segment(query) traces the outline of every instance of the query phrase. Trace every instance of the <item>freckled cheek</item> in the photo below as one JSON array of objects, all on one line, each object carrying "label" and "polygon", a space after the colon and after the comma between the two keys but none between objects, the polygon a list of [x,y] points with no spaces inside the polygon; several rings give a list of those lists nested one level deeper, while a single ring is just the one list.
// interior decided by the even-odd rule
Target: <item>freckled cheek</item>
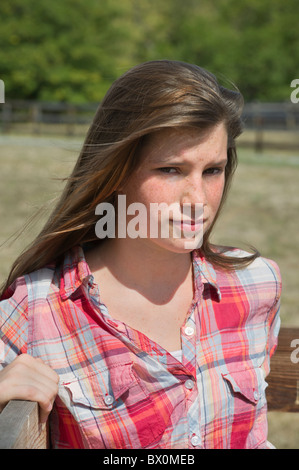
[{"label": "freckled cheek", "polygon": [[147,205],[151,203],[160,203],[164,202],[170,204],[176,200],[175,190],[173,190],[160,182],[149,181],[149,182],[143,184],[138,188],[136,188],[136,195],[138,195],[140,201]]},{"label": "freckled cheek", "polygon": [[224,181],[219,181],[214,184],[210,189],[209,187],[208,199],[208,203],[213,210],[216,212],[221,202],[222,197],[224,188]]}]

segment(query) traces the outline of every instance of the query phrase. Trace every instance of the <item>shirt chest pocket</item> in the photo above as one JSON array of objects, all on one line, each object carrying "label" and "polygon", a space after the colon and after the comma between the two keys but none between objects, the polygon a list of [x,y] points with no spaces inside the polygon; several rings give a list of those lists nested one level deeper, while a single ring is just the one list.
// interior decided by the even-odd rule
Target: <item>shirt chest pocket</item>
[{"label": "shirt chest pocket", "polygon": [[228,423],[230,427],[230,447],[235,448],[256,448],[266,443],[267,435],[266,404],[266,398],[265,391],[267,384],[264,378],[264,374],[262,368],[251,368],[249,369],[237,370],[231,371],[227,374],[223,374],[223,378],[226,383],[228,400],[227,403],[229,416]]},{"label": "shirt chest pocket", "polygon": [[[205,416],[205,444],[206,448],[244,448],[248,447],[253,448],[266,441],[266,401],[265,390],[267,385],[264,379],[263,369],[259,368],[248,368],[248,365],[241,363],[231,363],[229,372],[227,369],[214,371],[214,375],[210,379],[214,385],[214,394],[208,393],[208,389],[206,389],[207,404]],[[217,440],[215,443],[215,436],[217,436]]]},{"label": "shirt chest pocket", "polygon": [[161,410],[155,397],[147,391],[132,369],[132,364],[125,364],[106,369],[90,375],[84,376],[74,380],[62,382],[62,395],[64,395],[66,404],[77,421],[81,431],[91,448],[123,449],[128,448],[145,448],[154,444],[159,441],[165,430],[169,418]]},{"label": "shirt chest pocket", "polygon": [[228,387],[228,396],[233,398],[235,403],[239,399],[243,404],[259,405],[263,406],[266,402],[265,391],[267,384],[264,379],[262,368],[244,368],[233,370],[228,373],[222,373],[222,376]]}]

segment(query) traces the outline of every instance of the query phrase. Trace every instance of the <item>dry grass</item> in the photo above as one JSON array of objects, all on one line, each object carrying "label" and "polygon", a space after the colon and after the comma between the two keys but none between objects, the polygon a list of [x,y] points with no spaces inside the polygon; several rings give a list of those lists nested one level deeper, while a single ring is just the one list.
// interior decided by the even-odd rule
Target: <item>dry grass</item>
[{"label": "dry grass", "polygon": [[[60,180],[68,176],[77,158],[81,141],[50,138],[41,138],[1,136],[0,141],[1,154],[0,159],[1,166],[0,173],[0,256],[1,260],[0,269],[0,284],[4,280],[12,261],[16,256],[38,232],[53,204],[53,200],[62,190],[64,183]],[[22,229],[24,224],[46,204],[44,211],[25,231],[13,244],[6,242],[10,237],[14,238]]]},{"label": "dry grass", "polygon": [[[256,246],[263,255],[275,259],[280,267],[284,283],[281,314],[283,324],[299,326],[299,316],[297,303],[299,272],[298,252],[299,164],[299,152],[294,153],[266,151],[259,155],[247,150],[240,150],[240,163],[225,210],[216,227],[214,241],[225,244],[241,245],[248,244]],[[5,241],[23,227],[26,220],[45,202],[51,200],[61,191],[63,184],[58,182],[56,178],[63,178],[68,175],[77,158],[82,139],[67,139],[51,137],[34,138],[27,136],[0,136],[1,161],[0,172],[0,284],[4,281],[11,263],[19,251],[24,248],[38,231],[45,217],[35,221],[30,230],[25,231],[15,243],[11,244]],[[299,448],[299,414],[269,413],[269,439],[279,448]],[[50,210],[53,203],[47,204]]]}]

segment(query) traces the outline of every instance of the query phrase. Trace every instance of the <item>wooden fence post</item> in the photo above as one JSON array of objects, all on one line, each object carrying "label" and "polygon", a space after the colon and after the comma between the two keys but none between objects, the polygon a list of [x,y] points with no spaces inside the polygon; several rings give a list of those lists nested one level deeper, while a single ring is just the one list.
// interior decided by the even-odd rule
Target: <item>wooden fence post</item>
[{"label": "wooden fence post", "polygon": [[0,414],[0,449],[46,449],[48,446],[48,423],[42,424],[39,421],[39,408],[36,402],[17,400],[11,400],[6,406]]},{"label": "wooden fence post", "polygon": [[270,373],[266,380],[269,385],[266,391],[269,411],[299,412],[299,361],[293,359],[293,355],[296,350],[292,345],[294,340],[297,339],[299,344],[299,327],[282,327],[280,331],[277,350],[271,360],[270,366],[271,368]]}]

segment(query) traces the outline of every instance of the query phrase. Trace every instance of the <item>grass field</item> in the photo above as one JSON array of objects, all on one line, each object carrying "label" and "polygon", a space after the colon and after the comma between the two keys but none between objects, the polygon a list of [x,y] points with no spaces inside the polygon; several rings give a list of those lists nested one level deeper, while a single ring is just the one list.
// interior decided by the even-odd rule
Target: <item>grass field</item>
[{"label": "grass field", "polygon": [[[280,265],[283,281],[283,289],[281,314],[282,324],[290,326],[299,326],[299,315],[297,301],[299,278],[298,236],[299,222],[298,218],[299,200],[298,182],[299,178],[299,152],[265,151],[260,155],[242,148],[239,153],[240,162],[226,206],[221,218],[217,223],[214,238],[215,242],[245,247],[250,244],[259,249],[263,256],[272,258]],[[12,261],[38,231],[46,217],[47,212],[33,223],[15,242],[11,243],[15,234],[22,229],[25,222],[46,202],[49,211],[53,204],[53,200],[60,192],[64,184],[58,180],[67,176],[75,163],[83,139],[73,138],[40,137],[1,135],[0,140],[0,284],[4,281]],[[278,448],[292,448],[299,449],[299,414],[271,413],[269,415],[269,440]]]}]

